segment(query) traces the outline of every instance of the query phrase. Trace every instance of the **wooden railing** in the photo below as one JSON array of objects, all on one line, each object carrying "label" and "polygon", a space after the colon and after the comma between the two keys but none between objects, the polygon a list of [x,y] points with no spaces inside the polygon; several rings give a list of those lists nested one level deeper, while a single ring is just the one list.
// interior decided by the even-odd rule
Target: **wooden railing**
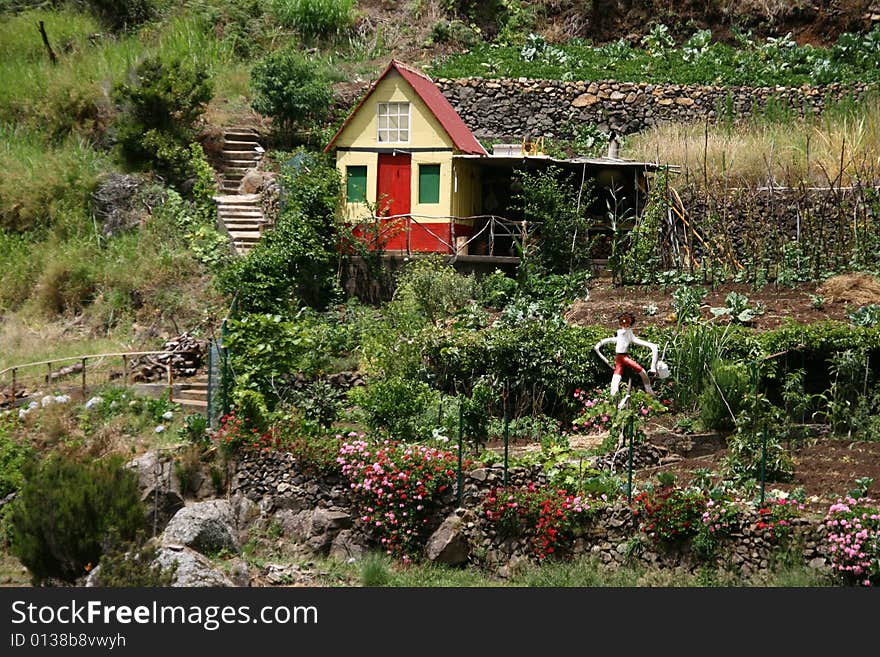
[{"label": "wooden railing", "polygon": [[[405,237],[405,251],[408,256],[412,254],[412,237],[414,233],[423,232],[445,247],[454,258],[466,251],[467,247],[481,238],[487,240],[487,255],[495,257],[495,238],[507,238],[522,247],[526,239],[529,225],[537,225],[538,222],[528,222],[524,220],[513,220],[495,215],[481,215],[465,217],[403,214],[401,215],[377,215],[357,221],[360,226],[379,225],[378,235],[366,234],[380,246],[402,233]],[[456,243],[456,222],[460,224],[463,220],[476,222],[480,220],[485,222],[481,228],[469,236],[467,240]],[[426,223],[449,222],[448,238],[437,234]]]},{"label": "wooden railing", "polygon": [[[7,374],[11,375],[9,399],[14,404],[17,385],[21,382],[18,376],[19,371],[40,366],[45,366],[49,369],[44,379],[47,384],[51,383],[54,374],[58,379],[78,372],[81,376],[81,390],[85,395],[87,384],[87,364],[89,360],[122,357],[122,376],[124,385],[128,385],[129,373],[129,358],[137,356],[169,354],[169,358],[166,364],[166,381],[170,395],[173,385],[173,373],[171,356],[180,353],[166,350],[157,351],[136,351],[103,353],[56,358],[11,366],[0,370],[0,382],[4,381]],[[79,364],[79,367],[67,373],[59,375],[53,370],[53,366],[70,361]]]}]

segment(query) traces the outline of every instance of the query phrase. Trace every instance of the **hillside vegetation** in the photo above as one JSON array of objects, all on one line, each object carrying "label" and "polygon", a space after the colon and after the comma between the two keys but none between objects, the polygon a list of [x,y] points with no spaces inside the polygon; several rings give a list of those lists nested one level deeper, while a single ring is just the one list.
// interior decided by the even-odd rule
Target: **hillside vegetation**
[{"label": "hillside vegetation", "polygon": [[[214,427],[168,400],[142,397],[117,380],[84,395],[51,394],[0,414],[0,498],[21,496],[0,508],[0,545],[26,565],[35,583],[76,582],[88,564],[124,562],[93,509],[121,485],[134,500],[136,483],[118,470],[118,459],[161,448],[170,454],[185,495],[195,495],[199,480],[220,494],[241,456],[284,448],[316,472],[341,477],[340,448],[353,453],[376,440],[387,467],[403,467],[415,442],[442,465],[430,497],[448,488],[454,457],[447,444],[459,432],[477,463],[493,462],[487,445],[502,436],[541,448],[523,464],[543,467],[551,484],[544,493],[619,499],[624,489],[620,475],[570,466],[588,456],[569,440],[573,432],[603,434],[589,456],[610,454],[625,425],[635,441],[648,441],[648,416],[666,431],[719,431],[729,439],[730,455],[715,476],[716,488],[687,492],[695,501],[752,499],[758,476],[789,484],[796,468],[789,448],[803,439],[808,417],[833,439],[876,441],[880,435],[880,397],[874,391],[880,342],[880,299],[848,297],[833,321],[753,330],[766,309],[743,292],[802,288],[816,311],[835,302],[820,282],[857,269],[870,282],[880,275],[877,184],[880,150],[877,96],[829,107],[821,117],[803,119],[772,109],[746,120],[730,114],[711,125],[665,126],[624,139],[623,154],[678,164],[711,204],[729,187],[761,184],[862,186],[855,211],[841,204],[830,228],[783,245],[764,235],[740,263],[710,221],[692,259],[671,262],[665,231],[673,212],[662,172],[640,220],[628,231],[609,208],[610,280],[596,281],[590,266],[598,220],[581,215],[577,186],[550,172],[518,175],[518,206],[533,228],[515,275],[463,276],[442,258],[415,259],[393,276],[340,219],[341,181],[333,160],[320,152],[357,97],[393,57],[424,67],[433,76],[608,79],[749,86],[878,83],[880,32],[865,2],[567,2],[474,1],[232,0],[59,0],[37,3],[0,1],[0,366],[72,355],[154,347],[185,331],[206,339],[222,333],[229,351],[222,421]],[[631,409],[606,393],[608,370],[590,353],[609,327],[565,320],[568,309],[598,287],[636,287],[672,300],[663,318],[645,292],[637,306],[644,336],[662,346],[675,377],[659,382],[656,398],[634,390]],[[213,161],[224,126],[258,126],[268,147],[265,164],[285,192],[272,229],[247,256],[235,256],[217,223]],[[375,530],[396,556],[418,550],[421,524],[404,537],[391,527]],[[140,510],[121,503],[118,521],[125,541],[141,541]],[[42,487],[59,478],[59,518],[44,518]],[[610,136],[588,125],[573,150],[605,145]],[[368,285],[346,286],[351,255],[359,256]],[[737,285],[717,307],[705,303],[709,289]],[[364,461],[363,476],[382,468]],[[773,458],[765,472],[761,448]]]}]

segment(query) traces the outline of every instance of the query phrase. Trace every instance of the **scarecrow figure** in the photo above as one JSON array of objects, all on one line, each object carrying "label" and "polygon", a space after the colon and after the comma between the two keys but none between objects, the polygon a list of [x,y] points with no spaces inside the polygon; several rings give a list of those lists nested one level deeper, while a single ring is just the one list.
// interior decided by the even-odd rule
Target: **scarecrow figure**
[{"label": "scarecrow figure", "polygon": [[[639,375],[648,394],[654,395],[648,374],[657,374],[659,351],[658,345],[641,339],[635,336],[631,328],[635,321],[635,316],[629,312],[622,312],[618,318],[620,328],[617,331],[616,336],[602,339],[594,346],[594,350],[606,365],[613,369],[613,374],[611,382],[611,396],[617,396],[625,367],[629,368]],[[629,348],[633,344],[649,348],[652,353],[651,368],[647,371],[636,361],[628,355]],[[613,367],[601,351],[602,346],[615,342],[615,361]]]}]

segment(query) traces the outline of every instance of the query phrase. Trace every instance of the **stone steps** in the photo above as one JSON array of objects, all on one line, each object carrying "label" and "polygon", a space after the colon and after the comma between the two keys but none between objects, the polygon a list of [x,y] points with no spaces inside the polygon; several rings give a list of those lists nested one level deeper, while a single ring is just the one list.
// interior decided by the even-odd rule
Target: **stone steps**
[{"label": "stone steps", "polygon": [[175,386],[173,397],[171,401],[193,411],[197,412],[206,413],[208,408],[208,376],[204,374],[188,380],[187,382]]}]

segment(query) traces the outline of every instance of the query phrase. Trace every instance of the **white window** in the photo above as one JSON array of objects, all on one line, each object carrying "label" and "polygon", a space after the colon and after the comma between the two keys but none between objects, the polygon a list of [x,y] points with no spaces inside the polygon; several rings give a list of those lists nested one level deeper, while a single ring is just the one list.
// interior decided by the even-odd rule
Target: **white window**
[{"label": "white window", "polygon": [[410,102],[389,102],[387,103],[378,103],[377,116],[377,140],[381,143],[409,142],[410,124]]}]

